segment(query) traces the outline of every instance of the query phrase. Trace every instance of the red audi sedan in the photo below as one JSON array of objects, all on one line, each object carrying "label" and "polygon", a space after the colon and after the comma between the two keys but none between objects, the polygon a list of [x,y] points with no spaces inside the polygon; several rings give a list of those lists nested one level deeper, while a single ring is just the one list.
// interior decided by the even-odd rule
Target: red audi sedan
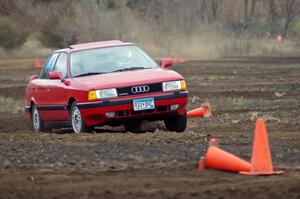
[{"label": "red audi sedan", "polygon": [[26,102],[25,109],[31,119],[35,132],[44,131],[53,128],[71,127],[75,133],[87,131],[97,126],[106,125],[116,126],[124,125],[126,131],[137,132],[141,131],[143,121],[163,120],[168,131],[184,132],[187,122],[186,111],[186,107],[188,99],[188,92],[186,88],[186,84],[183,77],[176,72],[166,68],[172,65],[172,60],[167,58],[161,60],[160,66],[154,61],[143,51],[134,44],[117,41],[105,41],[72,45],[65,49],[60,49],[51,54],[42,69],[39,75],[32,76],[26,88]]}]

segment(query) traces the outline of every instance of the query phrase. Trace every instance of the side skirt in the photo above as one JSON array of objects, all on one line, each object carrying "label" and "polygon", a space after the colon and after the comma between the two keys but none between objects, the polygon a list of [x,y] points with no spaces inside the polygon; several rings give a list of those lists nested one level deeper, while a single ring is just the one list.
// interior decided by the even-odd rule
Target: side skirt
[{"label": "side skirt", "polygon": [[54,129],[59,128],[63,128],[72,127],[71,122],[69,121],[60,121],[56,122],[48,122],[44,124],[46,128]]}]

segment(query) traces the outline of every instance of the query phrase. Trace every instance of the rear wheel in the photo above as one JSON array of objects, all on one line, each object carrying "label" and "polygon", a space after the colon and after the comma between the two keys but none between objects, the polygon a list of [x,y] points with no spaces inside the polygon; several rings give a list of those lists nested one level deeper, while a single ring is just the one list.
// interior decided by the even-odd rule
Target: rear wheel
[{"label": "rear wheel", "polygon": [[177,116],[172,117],[164,120],[165,126],[169,131],[181,132],[185,131],[187,123],[187,117],[186,115],[182,116],[181,115],[177,115]]},{"label": "rear wheel", "polygon": [[124,123],[124,126],[125,130],[133,133],[140,133],[142,130],[142,122],[138,121],[139,122],[128,122]]},{"label": "rear wheel", "polygon": [[35,132],[45,132],[46,130],[44,124],[41,119],[38,111],[36,105],[34,105],[33,104],[31,113],[32,115],[32,124]]},{"label": "rear wheel", "polygon": [[74,133],[79,133],[87,131],[87,128],[83,120],[79,109],[76,104],[76,102],[73,102],[71,106],[71,120],[72,128]]}]

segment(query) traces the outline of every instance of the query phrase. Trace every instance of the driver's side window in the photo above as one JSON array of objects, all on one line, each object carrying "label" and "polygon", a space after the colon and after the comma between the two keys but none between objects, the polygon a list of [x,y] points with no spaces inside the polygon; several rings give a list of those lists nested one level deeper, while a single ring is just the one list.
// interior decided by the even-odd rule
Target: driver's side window
[{"label": "driver's side window", "polygon": [[44,79],[49,79],[49,72],[51,72],[56,62],[57,58],[59,54],[60,53],[55,53],[51,55],[48,59],[41,72],[39,76],[39,78]]},{"label": "driver's side window", "polygon": [[62,72],[61,73],[63,78],[66,78],[67,74],[67,54],[63,52],[61,53],[60,54],[52,71]]}]

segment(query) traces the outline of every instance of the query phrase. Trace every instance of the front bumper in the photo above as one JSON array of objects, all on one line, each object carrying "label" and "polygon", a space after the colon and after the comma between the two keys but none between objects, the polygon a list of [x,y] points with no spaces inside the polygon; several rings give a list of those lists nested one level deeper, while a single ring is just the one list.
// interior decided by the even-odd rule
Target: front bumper
[{"label": "front bumper", "polygon": [[[188,91],[180,91],[182,92],[177,92],[165,94],[166,93],[155,94],[143,96],[137,96],[129,98],[112,100],[108,100],[99,102],[91,102],[77,103],[78,108],[79,108],[85,123],[88,126],[100,125],[111,122],[115,122],[133,119],[139,119],[156,120],[166,118],[172,115],[182,115],[186,114],[186,105],[188,101]],[[151,110],[139,111],[133,111],[133,99],[145,98],[146,97],[153,97],[155,102],[155,109]],[[109,112],[115,112],[115,117],[107,117],[105,114]],[[175,105],[173,104],[178,104],[178,108],[175,110],[170,110],[170,105]]]}]

